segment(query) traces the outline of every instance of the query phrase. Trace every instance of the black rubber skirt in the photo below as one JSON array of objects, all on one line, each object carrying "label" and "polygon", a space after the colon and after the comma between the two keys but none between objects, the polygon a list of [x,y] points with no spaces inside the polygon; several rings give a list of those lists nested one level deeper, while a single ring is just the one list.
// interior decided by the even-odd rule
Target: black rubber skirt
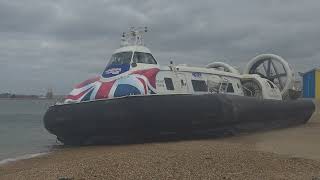
[{"label": "black rubber skirt", "polygon": [[51,106],[47,111],[44,117],[44,124],[46,129],[57,137],[62,143],[71,145],[116,142],[128,142],[136,140],[142,140],[151,141],[158,138],[166,139],[166,137],[193,138],[207,138],[229,134],[235,134],[254,131],[288,127],[306,123],[309,119],[315,110],[315,104],[310,100],[295,100],[289,101],[267,100],[262,100],[254,98],[219,94],[213,94],[211,95],[163,95],[141,96],[133,96],[114,99],[100,100],[80,103],[57,105]]}]

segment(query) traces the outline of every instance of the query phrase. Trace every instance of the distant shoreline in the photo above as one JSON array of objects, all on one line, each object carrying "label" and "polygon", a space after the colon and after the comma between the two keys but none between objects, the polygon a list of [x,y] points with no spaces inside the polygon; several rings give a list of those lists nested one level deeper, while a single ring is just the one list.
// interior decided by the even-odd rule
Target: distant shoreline
[{"label": "distant shoreline", "polygon": [[13,98],[9,97],[0,97],[0,100],[54,100],[58,101],[59,100],[63,100],[64,98],[65,97],[60,97],[54,98],[56,97],[52,98],[48,98],[34,97],[17,97]]},{"label": "distant shoreline", "polygon": [[46,98],[27,98],[29,97],[21,98],[1,98],[0,96],[0,99],[11,100],[21,99],[26,100],[28,99],[33,100],[53,100],[56,98],[50,98],[52,99]]}]

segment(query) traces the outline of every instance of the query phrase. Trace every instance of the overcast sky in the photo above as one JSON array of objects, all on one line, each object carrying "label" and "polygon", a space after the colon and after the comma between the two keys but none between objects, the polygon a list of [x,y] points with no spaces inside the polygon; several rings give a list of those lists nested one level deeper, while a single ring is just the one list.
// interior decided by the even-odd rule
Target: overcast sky
[{"label": "overcast sky", "polygon": [[71,90],[72,86],[103,71],[104,67],[113,51],[119,47],[121,34],[132,26],[148,26],[150,31],[145,35],[146,43],[159,63],[163,65],[168,64],[169,59],[173,59],[177,63],[183,63],[199,65],[205,65],[213,61],[224,61],[241,68],[252,58],[261,53],[274,53],[281,56],[294,66],[296,71],[306,71],[320,65],[320,1],[316,0],[259,0],[219,0],[176,1],[170,0],[150,0],[144,1],[130,0],[126,1],[118,0],[50,0],[0,0],[0,92],[24,93],[33,94],[44,94],[49,87],[53,88],[55,94],[66,94]]}]

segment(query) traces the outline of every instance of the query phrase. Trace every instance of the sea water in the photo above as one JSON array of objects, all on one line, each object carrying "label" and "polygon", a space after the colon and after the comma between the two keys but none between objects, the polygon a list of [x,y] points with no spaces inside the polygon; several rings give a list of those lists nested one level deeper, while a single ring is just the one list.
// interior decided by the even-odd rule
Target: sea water
[{"label": "sea water", "polygon": [[29,157],[33,157],[50,151],[53,146],[57,145],[56,138],[45,130],[43,123],[43,117],[45,112],[49,106],[54,104],[56,102],[52,100],[30,100],[8,99],[0,99],[0,164],[17,159],[24,159]]}]

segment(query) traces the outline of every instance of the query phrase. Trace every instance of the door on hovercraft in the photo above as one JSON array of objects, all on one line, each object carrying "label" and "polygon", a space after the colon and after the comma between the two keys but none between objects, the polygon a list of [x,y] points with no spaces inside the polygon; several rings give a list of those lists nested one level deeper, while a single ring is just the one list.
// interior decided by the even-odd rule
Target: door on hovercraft
[{"label": "door on hovercraft", "polygon": [[183,93],[185,94],[189,92],[187,81],[186,75],[182,73],[177,73],[176,83],[175,83],[177,87],[176,87],[179,91],[179,93]]}]

